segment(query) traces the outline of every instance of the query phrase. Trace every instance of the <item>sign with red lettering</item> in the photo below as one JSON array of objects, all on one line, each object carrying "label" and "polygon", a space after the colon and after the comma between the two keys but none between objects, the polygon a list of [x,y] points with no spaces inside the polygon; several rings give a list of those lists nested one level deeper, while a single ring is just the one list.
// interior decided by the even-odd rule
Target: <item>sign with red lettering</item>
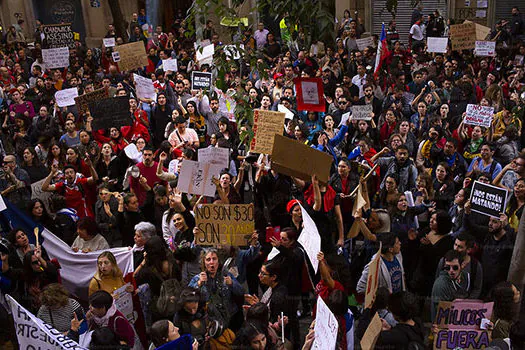
[{"label": "sign with red lettering", "polygon": [[476,125],[484,127],[490,127],[491,125],[494,113],[494,108],[492,107],[470,104],[467,105],[466,114],[464,119],[464,123],[470,125]]}]

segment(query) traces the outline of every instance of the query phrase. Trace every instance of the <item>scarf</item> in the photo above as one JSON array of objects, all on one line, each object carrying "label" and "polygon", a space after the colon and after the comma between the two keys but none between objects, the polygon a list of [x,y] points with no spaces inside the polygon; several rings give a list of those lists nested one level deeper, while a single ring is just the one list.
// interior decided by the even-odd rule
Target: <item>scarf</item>
[{"label": "scarf", "polygon": [[114,303],[113,303],[111,307],[107,310],[106,314],[102,317],[98,317],[94,315],[92,319],[95,324],[100,328],[104,327],[108,327],[109,319],[116,313],[117,309]]}]

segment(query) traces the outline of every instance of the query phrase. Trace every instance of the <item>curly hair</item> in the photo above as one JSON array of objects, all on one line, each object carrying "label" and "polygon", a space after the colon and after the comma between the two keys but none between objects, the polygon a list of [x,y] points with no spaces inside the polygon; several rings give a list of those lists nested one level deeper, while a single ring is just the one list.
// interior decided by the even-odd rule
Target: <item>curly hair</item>
[{"label": "curly hair", "polygon": [[69,300],[69,292],[65,288],[65,287],[58,283],[53,283],[46,286],[43,291],[41,299],[43,305],[48,306],[46,307],[52,308],[63,307],[67,305]]}]

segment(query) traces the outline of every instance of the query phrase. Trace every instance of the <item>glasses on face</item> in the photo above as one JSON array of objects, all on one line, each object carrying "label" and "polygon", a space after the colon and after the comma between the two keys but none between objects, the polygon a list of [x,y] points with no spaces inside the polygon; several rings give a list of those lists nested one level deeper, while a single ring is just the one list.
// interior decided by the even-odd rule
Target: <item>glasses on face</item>
[{"label": "glasses on face", "polygon": [[450,271],[452,269],[453,271],[457,271],[459,270],[459,266],[457,265],[446,265],[442,268],[446,271]]},{"label": "glasses on face", "polygon": [[261,270],[259,273],[259,275],[264,276],[270,276],[270,274],[266,273]]}]

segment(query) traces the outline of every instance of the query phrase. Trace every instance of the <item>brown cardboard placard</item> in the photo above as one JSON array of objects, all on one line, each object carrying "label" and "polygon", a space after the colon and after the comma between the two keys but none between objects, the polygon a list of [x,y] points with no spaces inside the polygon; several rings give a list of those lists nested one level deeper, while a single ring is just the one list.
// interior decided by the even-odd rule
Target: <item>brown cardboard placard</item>
[{"label": "brown cardboard placard", "polygon": [[311,176],[315,174],[321,183],[327,183],[329,179],[331,165],[333,161],[333,157],[327,153],[316,150],[298,141],[276,134],[274,139],[274,143],[272,153],[272,162],[271,166],[273,170],[283,174],[299,178],[307,181],[311,181]]},{"label": "brown cardboard placard", "polygon": [[118,64],[120,71],[127,71],[143,67],[148,65],[148,59],[144,45],[145,44],[141,41],[115,46],[113,50],[120,54],[120,60]]},{"label": "brown cardboard placard", "polygon": [[254,229],[254,204],[234,204],[230,205],[220,204],[204,204],[198,206],[195,212],[196,226],[195,243],[204,246],[230,245],[231,246],[247,246]]},{"label": "brown cardboard placard", "polygon": [[363,350],[370,350],[374,349],[377,340],[379,336],[382,329],[382,323],[380,318],[377,312],[376,312],[369,325],[365,332],[360,344]]},{"label": "brown cardboard placard", "polygon": [[460,24],[450,26],[450,36],[452,44],[452,50],[459,51],[464,50],[475,49],[476,33],[476,27],[475,23],[471,22]]},{"label": "brown cardboard placard", "polygon": [[75,103],[77,107],[79,114],[82,115],[89,111],[89,105],[88,107],[89,102],[102,100],[109,97],[107,89],[102,88],[91,92],[90,93],[86,93],[75,98]]},{"label": "brown cardboard placard", "polygon": [[381,249],[382,245],[381,242],[378,251],[375,257],[371,262],[369,266],[369,270],[367,280],[367,284],[365,294],[365,299],[364,308],[370,308],[375,300],[376,294],[378,287],[378,282],[380,269]]},{"label": "brown cardboard placard", "polygon": [[251,152],[268,154],[272,154],[275,134],[282,135],[284,127],[285,113],[270,111],[258,110],[254,110],[254,124],[253,129],[254,133],[254,137],[252,138],[250,150]]}]

